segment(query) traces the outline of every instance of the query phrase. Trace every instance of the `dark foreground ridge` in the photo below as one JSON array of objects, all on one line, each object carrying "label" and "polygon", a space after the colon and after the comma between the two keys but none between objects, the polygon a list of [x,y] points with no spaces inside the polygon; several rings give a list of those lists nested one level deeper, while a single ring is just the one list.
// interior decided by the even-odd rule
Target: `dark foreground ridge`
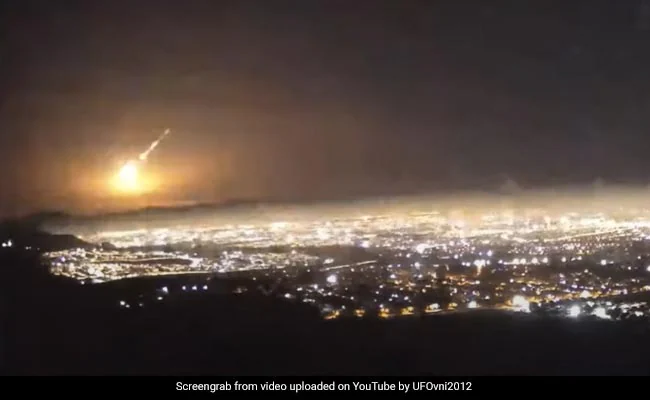
[{"label": "dark foreground ridge", "polygon": [[645,323],[627,322],[572,321],[487,312],[389,320],[346,320],[324,321],[314,308],[258,293],[237,295],[214,293],[190,296],[167,302],[153,303],[149,307],[119,308],[120,299],[161,284],[170,285],[173,281],[132,280],[100,285],[85,285],[49,275],[39,264],[38,253],[21,250],[2,251],[0,290],[2,294],[3,372],[11,375],[74,374],[92,375],[113,374],[314,375],[407,375],[411,374],[466,375],[544,374],[561,375],[644,375],[649,373],[650,345],[647,340],[649,329]]}]

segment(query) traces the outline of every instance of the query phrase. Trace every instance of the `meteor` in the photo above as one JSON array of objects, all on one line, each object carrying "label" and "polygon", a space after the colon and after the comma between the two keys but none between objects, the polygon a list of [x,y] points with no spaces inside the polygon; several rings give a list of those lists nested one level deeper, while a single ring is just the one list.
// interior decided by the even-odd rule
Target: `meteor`
[{"label": "meteor", "polygon": [[138,169],[140,164],[146,162],[150,154],[170,132],[170,129],[166,129],[144,152],[140,153],[137,160],[130,160],[125,163],[118,172],[113,183],[115,188],[116,189],[121,192],[134,194],[142,191],[143,189],[139,179]]},{"label": "meteor", "polygon": [[143,152],[139,155],[139,160],[144,162],[145,161],[146,161],[149,155],[159,144],[170,132],[170,129],[166,129],[159,137],[158,139],[151,143],[151,144],[148,149]]}]

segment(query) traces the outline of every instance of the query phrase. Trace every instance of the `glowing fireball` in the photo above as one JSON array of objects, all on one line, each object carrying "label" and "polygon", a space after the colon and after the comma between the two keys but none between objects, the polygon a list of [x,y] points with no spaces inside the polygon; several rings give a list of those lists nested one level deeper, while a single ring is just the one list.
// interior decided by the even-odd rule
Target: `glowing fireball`
[{"label": "glowing fireball", "polygon": [[115,188],[122,192],[126,192],[131,193],[138,192],[140,188],[138,173],[138,168],[135,162],[128,162],[120,169],[116,177],[114,184]]}]

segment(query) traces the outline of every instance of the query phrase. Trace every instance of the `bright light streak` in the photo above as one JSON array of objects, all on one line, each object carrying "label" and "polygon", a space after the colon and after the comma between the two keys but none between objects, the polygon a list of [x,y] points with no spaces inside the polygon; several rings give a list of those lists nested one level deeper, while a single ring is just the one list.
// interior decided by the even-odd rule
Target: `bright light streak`
[{"label": "bright light streak", "polygon": [[139,175],[139,167],[145,162],[146,162],[149,155],[170,132],[167,128],[158,139],[151,143],[151,145],[143,152],[138,157],[138,159],[129,161],[122,166],[113,180],[113,186],[115,190],[124,194],[134,194],[143,192],[145,188],[144,188]]},{"label": "bright light streak", "polygon": [[170,129],[166,129],[161,135],[158,139],[151,143],[151,144],[148,149],[139,155],[139,160],[144,162],[145,161],[146,161],[149,155],[159,144],[170,132]]}]

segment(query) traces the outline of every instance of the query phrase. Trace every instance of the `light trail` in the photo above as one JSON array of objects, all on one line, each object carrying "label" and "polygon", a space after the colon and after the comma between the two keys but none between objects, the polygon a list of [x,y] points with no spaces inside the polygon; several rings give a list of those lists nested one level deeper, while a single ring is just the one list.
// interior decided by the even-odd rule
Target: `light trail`
[{"label": "light trail", "polygon": [[159,137],[159,138],[152,142],[148,149],[141,153],[138,157],[140,161],[145,162],[147,159],[149,155],[160,143],[167,135],[171,132],[170,129],[166,129]]},{"label": "light trail", "polygon": [[379,260],[371,260],[369,261],[365,261],[361,262],[342,265],[330,267],[322,269],[322,271],[328,271],[354,267],[358,266],[367,265],[375,263]]}]

